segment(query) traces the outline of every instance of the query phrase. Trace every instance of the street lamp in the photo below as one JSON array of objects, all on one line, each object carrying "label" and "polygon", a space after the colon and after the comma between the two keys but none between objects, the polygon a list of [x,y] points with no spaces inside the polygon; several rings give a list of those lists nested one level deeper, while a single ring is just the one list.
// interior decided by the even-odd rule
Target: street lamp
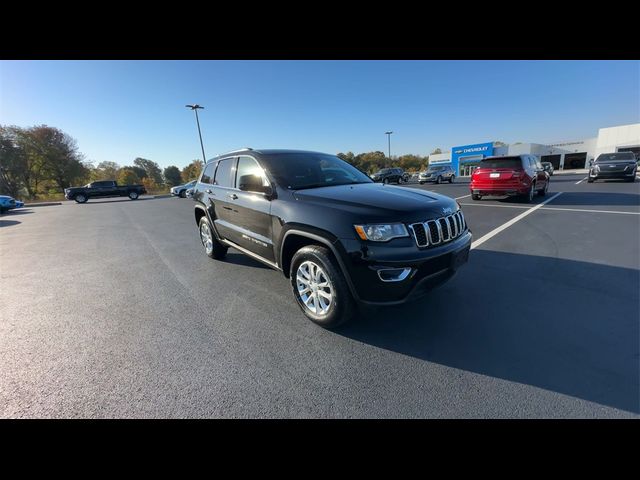
[{"label": "street lamp", "polygon": [[388,136],[388,153],[389,159],[391,159],[390,146],[390,135],[394,133],[393,131],[388,131],[384,133]]},{"label": "street lamp", "polygon": [[192,104],[194,105],[186,105],[186,107],[191,109],[191,110],[195,111],[196,120],[197,122],[198,130],[201,146],[203,157],[204,164],[206,164],[206,158],[203,145],[198,115],[197,110],[199,109],[203,109],[205,108],[197,104]]}]

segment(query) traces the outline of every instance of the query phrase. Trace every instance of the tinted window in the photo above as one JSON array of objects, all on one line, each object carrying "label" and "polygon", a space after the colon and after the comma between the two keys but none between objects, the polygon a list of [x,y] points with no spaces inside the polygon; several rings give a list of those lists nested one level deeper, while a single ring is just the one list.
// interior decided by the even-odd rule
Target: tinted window
[{"label": "tinted window", "polygon": [[529,156],[529,164],[531,167],[532,168],[537,168],[536,161],[535,157],[531,156]]},{"label": "tinted window", "polygon": [[636,160],[635,156],[633,152],[619,152],[617,153],[601,154],[596,160],[596,162],[623,161],[634,161]]},{"label": "tinted window", "polygon": [[242,157],[239,158],[237,169],[235,188],[239,188],[240,181],[241,177],[248,175],[255,175],[261,177],[263,186],[268,186],[269,184],[266,178],[263,170],[258,164],[254,158],[248,157]]},{"label": "tinted window", "polygon": [[287,153],[264,155],[261,159],[264,166],[282,188],[294,189],[324,187],[328,186],[361,183],[372,183],[371,179],[364,173],[336,156],[319,153],[299,153]]},{"label": "tinted window", "polygon": [[235,158],[233,159],[226,159],[219,162],[215,173],[215,177],[214,184],[219,186],[226,187],[233,187],[234,183],[234,176],[233,178],[234,170]]},{"label": "tinted window", "polygon": [[[215,163],[209,163],[205,168],[200,181],[203,183],[211,184],[212,183],[212,178],[215,167]],[[186,184],[187,186],[190,184]]]},{"label": "tinted window", "polygon": [[518,169],[522,168],[522,161],[520,157],[504,157],[500,158],[490,158],[484,159],[479,163],[479,168],[507,168]]}]

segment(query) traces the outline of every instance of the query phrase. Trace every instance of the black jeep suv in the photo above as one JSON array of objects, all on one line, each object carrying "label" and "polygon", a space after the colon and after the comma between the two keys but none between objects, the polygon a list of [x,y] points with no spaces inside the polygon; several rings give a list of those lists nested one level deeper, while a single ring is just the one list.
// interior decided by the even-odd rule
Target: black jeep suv
[{"label": "black jeep suv", "polygon": [[333,327],[351,318],[357,304],[395,305],[417,297],[452,277],[456,270],[467,261],[472,236],[457,202],[451,198],[422,190],[377,184],[359,170],[334,155],[306,151],[245,149],[225,154],[208,161],[194,189],[195,219],[206,254],[213,259],[223,259],[229,246],[281,272],[290,279],[295,299],[306,316],[323,327]]},{"label": "black jeep suv", "polygon": [[400,168],[384,168],[370,176],[375,182],[379,182],[387,184],[393,182],[399,184],[404,181],[406,183],[410,177]]}]

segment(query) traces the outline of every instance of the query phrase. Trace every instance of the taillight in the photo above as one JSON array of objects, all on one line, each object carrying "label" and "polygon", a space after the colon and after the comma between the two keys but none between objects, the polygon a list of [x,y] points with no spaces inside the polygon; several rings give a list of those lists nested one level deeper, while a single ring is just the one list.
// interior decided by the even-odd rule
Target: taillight
[{"label": "taillight", "polygon": [[512,178],[520,178],[524,176],[524,171],[522,170],[516,170],[518,171],[513,171],[511,179]]}]

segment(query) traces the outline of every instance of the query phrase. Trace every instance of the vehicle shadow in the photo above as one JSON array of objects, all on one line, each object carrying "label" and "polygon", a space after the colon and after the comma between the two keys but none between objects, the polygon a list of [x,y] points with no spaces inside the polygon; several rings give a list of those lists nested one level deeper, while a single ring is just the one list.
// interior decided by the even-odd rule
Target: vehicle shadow
[{"label": "vehicle shadow", "polygon": [[[640,276],[639,270],[553,258],[479,250],[473,250],[467,265],[449,282],[418,302],[400,307],[365,310],[355,321],[336,330],[338,334],[375,346],[446,366],[533,386],[640,414],[640,362],[639,358]],[[556,272],[562,272],[562,280],[554,280]]]},{"label": "vehicle shadow", "polygon": [[0,217],[0,228],[19,224],[23,222],[21,222],[16,220],[7,220]]},{"label": "vehicle shadow", "polygon": [[30,214],[34,212],[31,209],[27,208],[22,208],[18,209],[14,209],[4,213],[3,215],[15,216],[17,215]]},{"label": "vehicle shadow", "polygon": [[[106,200],[97,200],[91,199],[86,202],[78,205],[86,205],[97,204],[112,203],[133,202],[137,202],[150,200],[154,200],[154,197],[141,197],[136,200],[130,200],[129,198],[115,199],[117,198]],[[78,203],[76,202],[69,202],[72,203]]]}]

